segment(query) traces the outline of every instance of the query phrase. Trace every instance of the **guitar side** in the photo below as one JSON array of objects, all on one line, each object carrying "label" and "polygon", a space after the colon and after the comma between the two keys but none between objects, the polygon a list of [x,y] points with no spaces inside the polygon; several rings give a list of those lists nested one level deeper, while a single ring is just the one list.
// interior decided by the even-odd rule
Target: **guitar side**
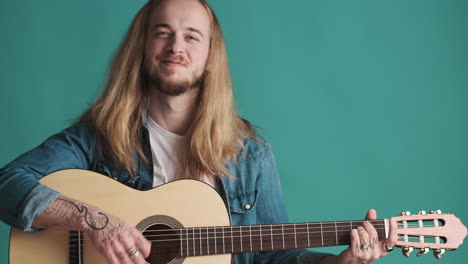
[{"label": "guitar side", "polygon": [[[226,226],[230,225],[229,215],[225,204],[213,188],[202,182],[191,180],[181,180],[162,185],[152,190],[146,191],[140,191],[132,189],[116,181],[97,173],[81,170],[65,170],[53,173],[43,178],[40,182],[60,192],[66,196],[95,206],[136,226],[143,220],[151,216],[159,215],[172,217],[185,227],[214,226]],[[68,263],[69,259],[69,232],[52,228],[41,232],[33,233],[26,233],[12,228],[10,242],[10,264],[38,263],[57,264]],[[190,264],[229,264],[231,260],[231,254],[194,257],[184,259],[183,263]],[[83,263],[106,263],[105,259],[97,252],[91,244],[85,242],[83,249]]]}]

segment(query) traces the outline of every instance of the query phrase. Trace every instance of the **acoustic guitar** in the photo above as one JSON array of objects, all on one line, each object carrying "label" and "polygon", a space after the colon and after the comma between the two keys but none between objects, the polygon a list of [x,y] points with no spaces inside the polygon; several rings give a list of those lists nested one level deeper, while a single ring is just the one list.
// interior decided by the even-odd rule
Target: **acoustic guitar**
[{"label": "acoustic guitar", "polygon": [[[277,250],[299,248],[310,248],[346,245],[350,244],[350,230],[362,224],[364,221],[348,221],[231,226],[229,213],[222,199],[212,187],[202,182],[194,180],[178,180],[147,191],[137,191],[109,178],[96,173],[82,170],[63,170],[51,174],[41,179],[41,183],[54,189],[69,197],[95,206],[136,226],[152,244],[152,250],[147,262],[153,264],[177,263],[194,264],[229,264],[234,253]],[[80,232],[61,230],[52,228],[36,233],[25,233],[16,229],[11,230],[9,258],[10,264],[41,263],[53,264],[76,263],[105,264],[105,260],[92,245],[86,236]],[[371,220],[382,241],[391,234],[398,237],[397,247],[403,247],[403,253],[408,256],[413,249],[419,249],[418,255],[426,254],[431,248],[438,259],[447,250],[456,250],[467,235],[467,229],[458,218],[451,214],[444,214],[436,211],[426,215],[423,211],[416,216],[404,213],[396,218],[398,227],[389,234],[389,220]]]}]

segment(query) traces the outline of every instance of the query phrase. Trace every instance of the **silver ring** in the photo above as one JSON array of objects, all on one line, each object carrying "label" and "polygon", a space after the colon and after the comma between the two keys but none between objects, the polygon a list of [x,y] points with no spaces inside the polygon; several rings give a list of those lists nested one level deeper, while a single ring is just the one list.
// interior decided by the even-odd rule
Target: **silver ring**
[{"label": "silver ring", "polygon": [[133,260],[139,256],[140,255],[140,251],[138,249],[134,249],[136,250],[132,252],[134,253],[129,254],[129,258],[132,260]]},{"label": "silver ring", "polygon": [[394,250],[395,247],[390,247],[385,244],[384,243],[384,247],[387,252],[392,252],[390,251]]},{"label": "silver ring", "polygon": [[364,249],[365,249],[369,248],[369,244],[363,244],[360,246]]}]

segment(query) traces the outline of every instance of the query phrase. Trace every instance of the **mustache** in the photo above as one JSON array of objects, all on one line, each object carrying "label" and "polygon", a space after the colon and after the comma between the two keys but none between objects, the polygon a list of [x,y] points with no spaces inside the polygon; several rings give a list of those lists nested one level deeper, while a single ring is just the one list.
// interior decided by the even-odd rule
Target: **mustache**
[{"label": "mustache", "polygon": [[189,62],[184,56],[180,55],[177,55],[173,56],[161,56],[157,57],[158,60],[163,61],[171,61],[181,64],[183,64],[184,66],[188,66],[189,64]]}]

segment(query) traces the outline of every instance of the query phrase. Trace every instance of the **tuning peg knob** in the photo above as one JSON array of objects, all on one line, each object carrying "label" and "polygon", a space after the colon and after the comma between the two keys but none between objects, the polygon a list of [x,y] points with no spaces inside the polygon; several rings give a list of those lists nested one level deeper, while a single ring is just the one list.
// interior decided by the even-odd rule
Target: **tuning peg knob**
[{"label": "tuning peg knob", "polygon": [[445,253],[445,249],[435,249],[433,252],[434,255],[437,259],[441,259],[441,255]]},{"label": "tuning peg knob", "polygon": [[417,254],[417,256],[420,256],[428,253],[429,252],[429,248],[421,248]]},{"label": "tuning peg knob", "polygon": [[402,250],[403,255],[406,257],[410,257],[410,253],[412,252],[414,248],[412,247],[403,247]]},{"label": "tuning peg knob", "polygon": [[399,214],[402,216],[409,216],[412,214],[408,211],[404,212],[406,211],[404,211]]},{"label": "tuning peg knob", "polygon": [[424,211],[420,211],[419,210],[418,215],[426,215],[427,214],[426,211],[422,210]]},{"label": "tuning peg knob", "polygon": [[430,211],[430,214],[442,214],[442,211],[441,210],[438,210],[434,211]]}]

